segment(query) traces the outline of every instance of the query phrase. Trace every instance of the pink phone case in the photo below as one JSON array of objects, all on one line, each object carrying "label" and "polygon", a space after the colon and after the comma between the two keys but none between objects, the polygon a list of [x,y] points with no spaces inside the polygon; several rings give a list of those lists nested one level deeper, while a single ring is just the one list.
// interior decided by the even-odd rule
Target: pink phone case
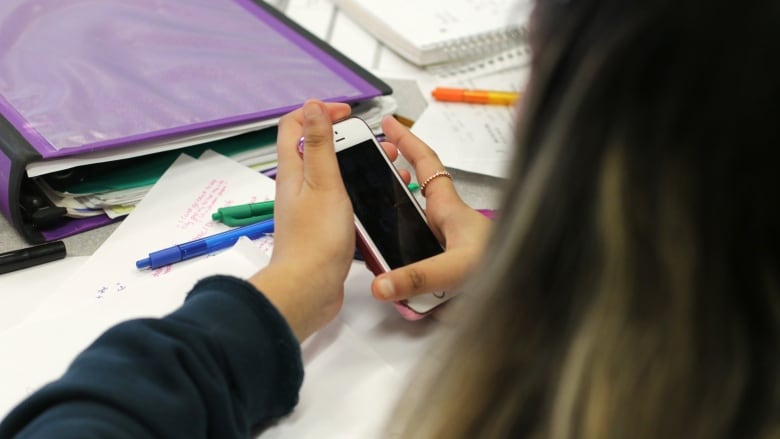
[{"label": "pink phone case", "polygon": [[[367,268],[376,276],[383,273],[381,266],[378,261],[370,251],[364,241],[360,238],[359,234],[356,234],[356,241],[358,249],[363,257]],[[407,320],[414,321],[424,318],[427,314],[418,313],[407,306],[404,301],[395,301],[393,303],[396,309],[403,318]],[[303,155],[304,139],[302,136],[299,140],[297,147],[298,151],[301,156]]]},{"label": "pink phone case", "polygon": [[[376,276],[380,275],[384,272],[381,267],[378,261],[370,251],[365,242],[361,239],[360,235],[356,233],[356,244],[358,249],[363,257],[367,268]],[[405,301],[395,301],[393,303],[396,309],[403,318],[410,321],[416,321],[424,318],[436,309],[435,307],[430,311],[426,313],[418,313],[407,306]],[[478,211],[490,219],[494,219],[497,211],[490,209],[478,209]],[[299,154],[303,155],[304,139],[302,136],[297,145]]]},{"label": "pink phone case", "polygon": [[[383,271],[378,261],[369,250],[365,242],[360,238],[359,234],[356,234],[356,242],[358,249],[363,257],[367,268],[375,275],[383,274]],[[393,303],[396,309],[403,318],[407,320],[414,321],[419,320],[427,316],[429,313],[422,314],[413,310],[406,305],[404,301],[395,301]]]}]

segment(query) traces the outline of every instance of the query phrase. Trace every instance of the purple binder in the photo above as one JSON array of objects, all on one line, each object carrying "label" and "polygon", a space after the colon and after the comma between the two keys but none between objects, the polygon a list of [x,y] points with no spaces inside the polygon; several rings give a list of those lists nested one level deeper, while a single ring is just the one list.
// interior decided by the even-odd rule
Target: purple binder
[{"label": "purple binder", "polygon": [[145,142],[163,140],[278,117],[310,98],[353,103],[392,92],[387,85],[260,0],[37,0],[3,0],[0,4],[0,210],[30,243],[60,238],[107,223],[109,218],[69,219],[45,231],[33,224],[19,200],[30,187],[24,168],[30,162],[102,150],[126,148]]}]

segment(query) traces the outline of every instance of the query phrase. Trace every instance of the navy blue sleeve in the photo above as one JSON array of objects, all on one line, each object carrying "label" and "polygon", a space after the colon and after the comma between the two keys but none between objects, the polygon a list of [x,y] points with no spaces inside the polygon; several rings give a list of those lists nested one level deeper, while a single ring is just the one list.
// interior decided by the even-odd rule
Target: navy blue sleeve
[{"label": "navy blue sleeve", "polygon": [[285,320],[267,299],[246,281],[225,276],[214,276],[198,282],[180,309],[161,319],[139,319],[122,323],[108,330],[78,356],[60,379],[44,387],[13,410],[0,425],[0,437],[97,437],[128,438],[157,437],[218,438],[247,437],[265,424],[290,412],[297,402],[303,375],[300,347]]}]

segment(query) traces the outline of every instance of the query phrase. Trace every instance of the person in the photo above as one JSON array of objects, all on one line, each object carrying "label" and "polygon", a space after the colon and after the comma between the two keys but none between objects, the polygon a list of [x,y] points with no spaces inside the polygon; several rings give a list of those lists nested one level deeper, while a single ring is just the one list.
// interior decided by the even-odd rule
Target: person
[{"label": "person", "polygon": [[780,178],[775,151],[780,141],[780,63],[771,62],[780,52],[780,3],[751,0],[736,6],[728,1],[621,0],[538,0],[531,20],[532,71],[516,131],[518,147],[495,228],[482,263],[464,289],[469,300],[451,303],[462,308],[449,344],[444,345],[413,388],[420,390],[399,404],[397,437],[414,438],[752,438],[780,438],[780,238]]},{"label": "person", "polygon": [[[299,343],[336,317],[343,300],[343,286],[354,255],[355,241],[352,209],[337,167],[332,136],[331,122],[348,116],[351,108],[345,104],[326,104],[312,99],[300,109],[281,118],[278,131],[278,171],[276,187],[274,249],[270,263],[246,280],[217,275],[199,281],[180,308],[164,318],[132,320],[111,328],[78,356],[61,378],[39,390],[10,413],[0,425],[0,437],[82,437],[86,434],[110,437],[246,437],[294,408],[303,375]],[[445,280],[435,275],[422,277],[427,281],[399,282],[394,294],[453,284],[465,275],[466,260],[475,265],[485,238],[452,235],[443,263],[459,267],[460,273]],[[487,236],[490,221],[461,202],[450,186],[450,198],[439,214],[453,217],[440,219],[441,226],[460,228],[459,224],[471,222]],[[418,163],[419,169],[437,165],[433,151],[426,147],[410,152],[409,159]],[[425,193],[432,194],[447,183],[430,183]],[[302,134],[305,140],[303,160],[296,147]],[[398,153],[394,145],[383,145],[394,160]],[[425,270],[437,261],[425,261],[418,270]],[[385,126],[404,135],[386,119]]]},{"label": "person", "polygon": [[[780,99],[780,65],[771,61],[780,50],[780,7],[774,3],[749,0],[736,8],[722,0],[678,2],[670,0],[538,0],[531,20],[532,76],[518,115],[517,145],[499,216],[493,226],[460,201],[449,178],[434,178],[426,188],[426,210],[433,230],[446,246],[444,255],[376,277],[371,287],[375,297],[388,301],[459,285],[466,293],[447,305],[458,318],[447,343],[440,347],[399,406],[393,430],[398,437],[538,437],[631,438],[778,437],[780,433],[780,266],[777,201],[780,183],[773,152],[780,138],[775,119]],[[298,343],[336,316],[343,300],[343,285],[354,245],[351,209],[334,161],[330,123],[347,116],[347,106],[310,101],[280,121],[275,250],[270,264],[246,281],[216,276],[199,282],[180,309],[163,319],[130,321],[111,329],[76,359],[63,377],[25,401],[0,424],[0,437],[77,436],[145,437],[245,437],[294,407],[302,375]],[[399,149],[421,178],[443,169],[434,152],[391,118],[381,125],[390,143],[384,145],[392,157]],[[303,160],[294,149],[301,133],[305,139]]]}]

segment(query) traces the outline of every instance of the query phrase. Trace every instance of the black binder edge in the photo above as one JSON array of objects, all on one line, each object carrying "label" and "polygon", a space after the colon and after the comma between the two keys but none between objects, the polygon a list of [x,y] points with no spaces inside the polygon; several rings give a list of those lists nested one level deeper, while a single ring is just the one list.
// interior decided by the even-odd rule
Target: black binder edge
[{"label": "black binder edge", "polygon": [[9,174],[6,181],[0,181],[0,188],[8,192],[1,194],[8,204],[8,211],[3,210],[3,214],[28,243],[35,244],[45,242],[43,235],[29,222],[24,221],[21,207],[20,196],[22,189],[22,183],[25,178],[26,164],[34,160],[40,160],[41,156],[4,116],[0,115],[0,151],[10,162]]}]

